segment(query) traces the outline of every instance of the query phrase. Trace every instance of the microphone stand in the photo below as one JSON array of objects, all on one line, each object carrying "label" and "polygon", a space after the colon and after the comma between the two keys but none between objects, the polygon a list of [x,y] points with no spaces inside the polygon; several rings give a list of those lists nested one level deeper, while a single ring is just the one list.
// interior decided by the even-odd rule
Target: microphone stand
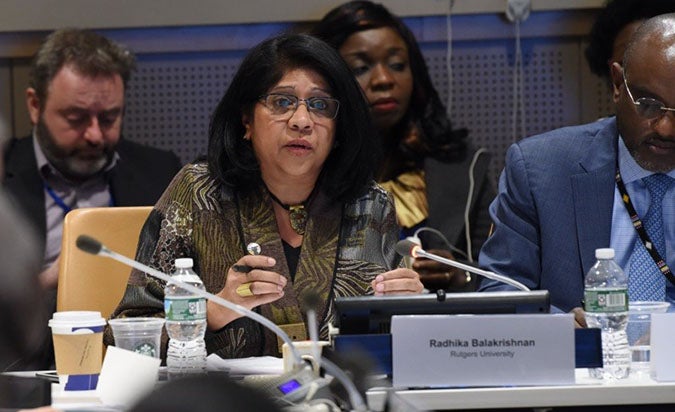
[{"label": "microphone stand", "polygon": [[368,411],[367,405],[350,377],[338,366],[331,361],[320,355],[321,351],[318,345],[318,328],[316,318],[316,312],[313,305],[307,305],[311,307],[306,310],[308,329],[312,346],[313,357],[319,366],[324,368],[326,372],[334,377],[343,385],[347,392],[353,410],[358,411]]},{"label": "microphone stand", "polygon": [[521,283],[508,277],[497,274],[496,273],[484,270],[449,259],[428,252],[417,245],[412,252],[413,257],[422,257],[473,273],[480,275],[487,278],[505,283],[523,291],[531,291],[528,287]]},{"label": "microphone stand", "polygon": [[[196,295],[204,297],[220,305],[252,319],[263,325],[279,336],[289,347],[293,356],[295,367],[300,368],[306,366],[299,352],[288,335],[272,321],[253,311],[186,283],[176,282],[168,275],[153,268],[124,256],[109,249],[96,240],[86,235],[80,235],[77,240],[77,247],[90,254],[105,256],[141,271],[166,282],[170,282]],[[348,375],[332,362],[320,356],[317,360],[323,366],[325,370],[346,387],[354,411],[367,411],[367,405]],[[312,310],[307,314],[313,318],[313,324],[309,331],[317,340],[316,313]]]},{"label": "microphone stand", "polygon": [[190,292],[196,295],[204,297],[220,305],[236,312],[244,316],[251,318],[260,323],[282,338],[283,341],[288,344],[294,359],[294,363],[297,368],[305,365],[300,354],[290,338],[286,333],[273,322],[261,315],[242,306],[229,301],[191,285],[183,282],[177,283],[169,276],[153,268],[143,264],[111,250],[101,244],[100,252],[94,254],[105,256],[113,259],[139,270],[168,283],[173,283],[181,288]]}]

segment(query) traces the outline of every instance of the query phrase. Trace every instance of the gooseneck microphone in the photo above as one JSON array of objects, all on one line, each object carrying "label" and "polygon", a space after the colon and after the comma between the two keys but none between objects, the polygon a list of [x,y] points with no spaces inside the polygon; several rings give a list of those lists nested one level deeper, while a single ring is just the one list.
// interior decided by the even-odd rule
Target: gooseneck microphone
[{"label": "gooseneck microphone", "polygon": [[422,257],[457,268],[494,280],[510,285],[522,291],[531,291],[528,287],[523,284],[508,277],[492,272],[481,269],[453,260],[425,251],[419,244],[407,239],[405,239],[398,242],[395,247],[396,252],[400,255],[406,257],[414,257],[412,258]]},{"label": "gooseneck microphone", "polygon": [[312,356],[317,362],[318,366],[323,368],[341,383],[346,390],[354,411],[364,411],[368,410],[367,406],[351,378],[337,365],[325,357],[321,356],[321,350],[318,343],[319,336],[316,311],[320,303],[320,295],[313,291],[307,291],[301,298],[303,306],[305,310],[307,321],[307,327],[312,345]]},{"label": "gooseneck microphone", "polygon": [[90,254],[108,257],[146,273],[149,275],[162,280],[168,283],[173,283],[181,288],[201,297],[203,297],[216,303],[239,314],[252,319],[260,323],[282,338],[283,341],[288,344],[294,359],[295,366],[299,368],[305,365],[304,361],[288,335],[274,323],[265,317],[244,307],[202,290],[192,285],[172,279],[172,277],[153,268],[110,250],[97,240],[87,235],[80,235],[76,240],[76,246],[81,250]]},{"label": "gooseneck microphone", "polygon": [[321,350],[318,343],[319,337],[316,310],[320,303],[320,297],[315,291],[311,290],[304,293],[301,297],[302,302],[305,310],[307,322],[307,327],[310,340],[312,344],[312,357],[316,360],[320,368]]},{"label": "gooseneck microphone", "polygon": [[[316,379],[308,368],[289,336],[272,321],[257,313],[244,307],[183,282],[174,280],[168,275],[148,266],[108,249],[96,239],[86,235],[79,235],[76,241],[76,246],[83,251],[95,255],[108,257],[146,273],[151,276],[176,285],[194,294],[205,298],[224,307],[256,321],[265,326],[278,336],[288,345],[294,359],[295,370],[278,378],[278,385],[272,385],[267,388],[269,396],[282,396],[283,401],[287,402],[300,396],[307,396],[308,398],[299,398],[308,401],[310,383]],[[325,370],[335,378],[347,389],[353,409],[357,411],[367,411],[367,405],[347,374],[336,365],[325,358],[318,357]],[[314,323],[310,328],[310,334],[317,340],[316,314],[314,310],[310,310],[308,315],[314,319]],[[309,307],[316,307],[318,296],[311,296],[307,302]],[[279,392],[282,388],[290,392]]]}]

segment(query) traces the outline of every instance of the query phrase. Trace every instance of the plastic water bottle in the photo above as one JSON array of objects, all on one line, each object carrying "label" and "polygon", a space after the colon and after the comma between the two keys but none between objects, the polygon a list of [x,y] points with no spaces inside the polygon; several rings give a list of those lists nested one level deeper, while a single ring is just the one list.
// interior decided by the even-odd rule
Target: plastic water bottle
[{"label": "plastic water bottle", "polygon": [[[165,290],[164,308],[165,312],[167,333],[170,339],[167,354],[167,370],[169,379],[189,374],[206,373],[206,349],[204,339],[206,327],[206,299],[187,291],[172,283],[167,283]],[[203,290],[205,289],[203,283],[197,274],[192,269],[194,261],[190,258],[175,259],[176,270],[172,275],[172,279],[186,283]]]},{"label": "plastic water bottle", "polygon": [[590,369],[590,376],[599,379],[605,379],[609,380],[626,378],[630,372],[631,357],[626,332],[628,317],[627,277],[614,260],[615,253],[612,248],[596,249],[595,255],[598,261],[589,271],[585,279],[585,316],[588,327],[601,328],[603,363],[603,368]]}]

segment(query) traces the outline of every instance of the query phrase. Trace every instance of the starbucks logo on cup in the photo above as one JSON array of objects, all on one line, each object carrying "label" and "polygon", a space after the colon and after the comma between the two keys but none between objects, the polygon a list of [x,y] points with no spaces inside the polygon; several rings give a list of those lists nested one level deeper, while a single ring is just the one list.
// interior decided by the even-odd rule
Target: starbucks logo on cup
[{"label": "starbucks logo on cup", "polygon": [[156,350],[154,346],[148,343],[144,343],[134,348],[134,352],[144,355],[152,357],[156,357]]}]

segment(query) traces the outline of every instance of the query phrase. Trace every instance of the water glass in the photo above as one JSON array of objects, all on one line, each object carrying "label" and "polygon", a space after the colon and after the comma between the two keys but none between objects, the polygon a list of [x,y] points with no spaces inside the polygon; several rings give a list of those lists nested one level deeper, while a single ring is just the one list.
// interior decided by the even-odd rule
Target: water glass
[{"label": "water glass", "polygon": [[664,313],[668,311],[670,303],[661,301],[631,301],[629,304],[629,317],[627,327],[627,335],[632,358],[631,369],[632,372],[649,374],[650,370],[650,338],[651,314],[656,313]]}]

